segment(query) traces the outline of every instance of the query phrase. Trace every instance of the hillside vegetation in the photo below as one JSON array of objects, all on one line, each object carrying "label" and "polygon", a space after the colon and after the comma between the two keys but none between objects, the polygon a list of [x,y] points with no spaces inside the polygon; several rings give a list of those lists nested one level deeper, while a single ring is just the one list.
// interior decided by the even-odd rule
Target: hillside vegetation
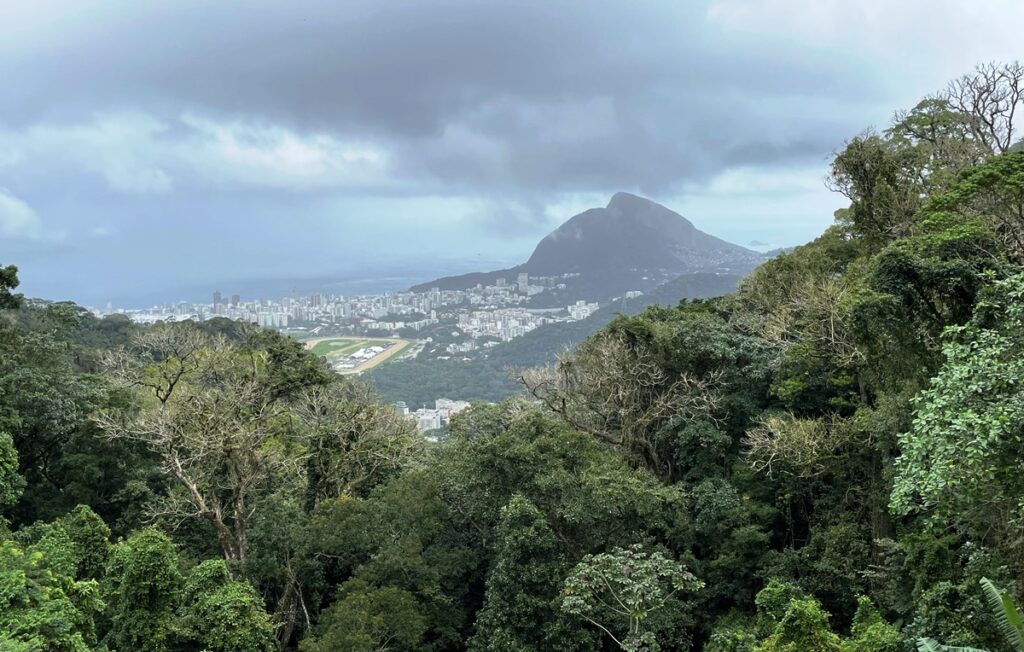
[{"label": "hillside vegetation", "polygon": [[987,65],[896,118],[884,132],[866,132],[846,143],[832,164],[831,182],[851,203],[819,239],[760,266],[734,293],[617,317],[555,363],[519,373],[527,399],[478,406],[455,417],[446,441],[431,445],[361,383],[331,375],[317,358],[283,336],[226,320],[138,328],[120,317],[97,319],[71,305],[27,301],[17,294],[16,268],[0,271],[0,650],[58,650],[544,651],[893,652],[967,646],[992,652],[1022,649],[1022,625],[1014,605],[1024,596],[1024,154],[1015,150],[1014,109],[1021,109],[1024,69]]}]

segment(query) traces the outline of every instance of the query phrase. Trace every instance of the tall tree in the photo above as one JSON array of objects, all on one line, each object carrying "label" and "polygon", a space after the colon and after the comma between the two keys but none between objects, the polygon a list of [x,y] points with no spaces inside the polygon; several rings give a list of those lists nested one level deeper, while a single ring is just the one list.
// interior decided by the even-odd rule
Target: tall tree
[{"label": "tall tree", "polygon": [[947,100],[952,106],[969,117],[968,123],[973,134],[978,141],[984,143],[991,153],[998,154],[1008,151],[1015,141],[1018,112],[1024,110],[1024,66],[1017,61],[1003,64],[989,63],[978,65],[973,72],[952,81],[940,96]]},{"label": "tall tree", "polygon": [[18,456],[11,436],[5,432],[0,431],[0,514],[5,509],[15,503],[21,495],[25,485],[25,480],[18,474]]},{"label": "tall tree", "polygon": [[200,649],[212,652],[270,652],[275,649],[272,625],[259,596],[247,582],[231,579],[225,561],[217,559],[204,561],[192,570],[183,586],[174,627],[175,637],[189,649]]},{"label": "tall tree", "polygon": [[366,496],[374,488],[422,456],[426,442],[417,432],[414,423],[380,401],[366,385],[343,380],[328,385],[312,387],[298,401],[298,416],[307,429],[309,453],[306,463],[310,508],[325,499],[343,496]]},{"label": "tall tree", "polygon": [[[1019,538],[1013,533],[1023,517],[1019,500],[1024,491],[1019,461],[1024,455],[1020,440],[1024,417],[1024,276],[1018,275],[997,283],[976,311],[972,324],[948,328],[943,367],[915,402],[914,428],[900,437],[901,457],[897,461],[892,506],[899,515],[922,512],[935,516],[944,528],[952,522],[971,536],[984,536],[997,545],[1019,548]],[[1018,572],[1024,572],[1024,563],[1016,554]]]},{"label": "tall tree", "polygon": [[183,581],[180,571],[177,549],[167,536],[154,529],[145,529],[137,532],[113,548],[103,584],[103,597],[107,605],[107,614],[112,624],[105,641],[112,649],[128,649],[149,652],[163,652],[168,649],[175,618],[174,611],[178,601]]},{"label": "tall tree", "polygon": [[24,547],[9,539],[0,541],[0,649],[27,652],[31,650],[59,650],[71,652],[88,652],[96,646],[94,619],[103,607],[96,581],[78,581],[73,578],[74,566],[73,543],[61,529],[54,529],[49,536],[35,544]]},{"label": "tall tree", "polygon": [[657,441],[658,431],[676,420],[704,418],[715,410],[718,395],[714,392],[717,376],[702,377],[692,374],[673,374],[661,364],[651,346],[641,338],[633,336],[627,329],[617,330],[613,327],[583,342],[574,352],[564,354],[556,364],[524,371],[518,377],[531,395],[573,427],[617,448],[627,456],[657,475],[668,478],[671,474],[671,462],[664,459]]},{"label": "tall tree", "polygon": [[134,337],[131,344],[110,354],[105,362],[110,374],[124,387],[139,390],[141,403],[136,411],[103,410],[94,417],[109,438],[140,441],[159,457],[166,473],[176,481],[174,488],[153,513],[176,523],[192,518],[203,519],[213,527],[226,560],[244,561],[249,547],[248,529],[260,492],[277,480],[294,482],[301,477],[303,448],[289,420],[288,394],[278,379],[288,375],[276,367],[268,350],[247,349],[230,343],[224,336],[210,336],[191,323],[157,327]]},{"label": "tall tree", "polygon": [[332,652],[336,650],[344,650],[352,652],[388,652],[392,650],[407,650],[414,651],[423,649],[423,638],[429,624],[421,613],[416,600],[409,592],[393,587],[374,588],[362,580],[356,579],[345,583],[341,588],[338,600],[327,610],[314,635],[303,641],[299,648],[303,652]]},{"label": "tall tree", "polygon": [[596,642],[578,634],[559,612],[559,596],[564,576],[569,569],[560,544],[539,510],[521,495],[515,495],[503,510],[497,530],[497,553],[488,576],[483,608],[477,615],[474,637],[469,641],[468,648],[471,652],[501,652],[508,651],[593,649]]}]

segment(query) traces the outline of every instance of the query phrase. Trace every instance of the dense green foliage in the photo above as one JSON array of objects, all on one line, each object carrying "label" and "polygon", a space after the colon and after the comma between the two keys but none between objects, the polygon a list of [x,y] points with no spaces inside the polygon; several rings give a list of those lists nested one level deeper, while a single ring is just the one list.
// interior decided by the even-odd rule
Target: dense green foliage
[{"label": "dense green foliage", "polygon": [[1024,473],[1024,154],[983,130],[985,105],[966,106],[937,95],[897,118],[887,131],[855,137],[835,158],[832,181],[851,201],[821,238],[761,266],[731,295],[618,316],[557,361],[518,374],[525,397],[461,412],[440,444],[427,444],[413,426],[358,382],[333,376],[315,356],[278,334],[224,320],[139,327],[118,316],[99,319],[73,306],[22,299],[14,267],[0,267],[0,650],[416,651],[639,650],[735,652],[900,652],[974,648],[997,652],[1019,649],[1023,624],[1016,609],[1024,591]]}]

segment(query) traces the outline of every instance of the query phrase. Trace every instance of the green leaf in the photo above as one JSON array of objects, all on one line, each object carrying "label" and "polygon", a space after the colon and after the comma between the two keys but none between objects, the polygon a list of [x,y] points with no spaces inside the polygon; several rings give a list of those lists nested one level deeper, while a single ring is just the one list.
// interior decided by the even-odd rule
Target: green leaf
[{"label": "green leaf", "polygon": [[982,578],[980,582],[986,599],[999,626],[1011,648],[1018,651],[1024,652],[1024,633],[1022,633],[1022,622],[1021,617],[1009,595],[1002,592],[987,578]]}]

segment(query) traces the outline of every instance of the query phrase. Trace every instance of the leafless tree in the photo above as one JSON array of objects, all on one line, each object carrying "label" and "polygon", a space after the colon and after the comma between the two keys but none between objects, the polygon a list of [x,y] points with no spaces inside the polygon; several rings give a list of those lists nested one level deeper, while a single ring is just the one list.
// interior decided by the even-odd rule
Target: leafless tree
[{"label": "leafless tree", "polygon": [[424,438],[418,434],[414,423],[396,412],[392,407],[382,404],[367,386],[353,382],[338,382],[331,385],[311,388],[298,402],[298,416],[307,429],[310,452],[307,465],[314,503],[329,497],[356,495],[365,491],[421,457],[424,447]]},{"label": "leafless tree", "polygon": [[109,354],[104,361],[105,368],[122,386],[142,389],[143,403],[132,413],[108,409],[93,416],[95,421],[109,438],[140,441],[160,457],[164,470],[176,480],[176,488],[152,508],[152,516],[179,522],[191,518],[205,519],[214,529],[226,560],[244,561],[248,548],[248,525],[255,510],[249,498],[272,477],[296,477],[301,471],[301,457],[281,454],[281,445],[271,445],[271,440],[286,436],[285,406],[275,397],[261,377],[261,365],[256,352],[241,352],[222,337],[206,335],[192,324],[159,327],[137,335],[127,347]]},{"label": "leafless tree", "polygon": [[837,417],[810,419],[800,419],[790,414],[767,417],[757,426],[746,433],[746,459],[754,470],[772,477],[787,475],[803,478],[817,477],[828,471],[831,464],[838,460],[841,449],[856,437],[856,431],[847,420]]},{"label": "leafless tree", "polygon": [[973,72],[951,82],[941,96],[949,102],[951,106],[969,117],[968,124],[975,138],[982,143],[995,155],[1008,151],[1015,142],[1015,118],[1024,103],[1024,67],[1018,61],[1004,64],[990,63],[977,66]]},{"label": "leafless tree", "polygon": [[518,372],[517,379],[534,398],[575,428],[619,448],[655,473],[664,476],[671,474],[671,464],[661,459],[658,449],[658,432],[674,420],[713,415],[717,406],[716,377],[704,378],[668,372],[644,345],[629,341],[623,334],[604,332],[587,340],[574,351],[562,355],[556,364]]},{"label": "leafless tree", "polygon": [[854,303],[854,283],[848,276],[809,267],[780,277],[768,269],[755,271],[742,285],[741,300],[761,318],[751,323],[751,331],[770,344],[783,348],[800,343],[811,343],[815,349],[841,365],[854,366],[864,361],[864,355],[857,343],[851,323],[851,307]]}]

